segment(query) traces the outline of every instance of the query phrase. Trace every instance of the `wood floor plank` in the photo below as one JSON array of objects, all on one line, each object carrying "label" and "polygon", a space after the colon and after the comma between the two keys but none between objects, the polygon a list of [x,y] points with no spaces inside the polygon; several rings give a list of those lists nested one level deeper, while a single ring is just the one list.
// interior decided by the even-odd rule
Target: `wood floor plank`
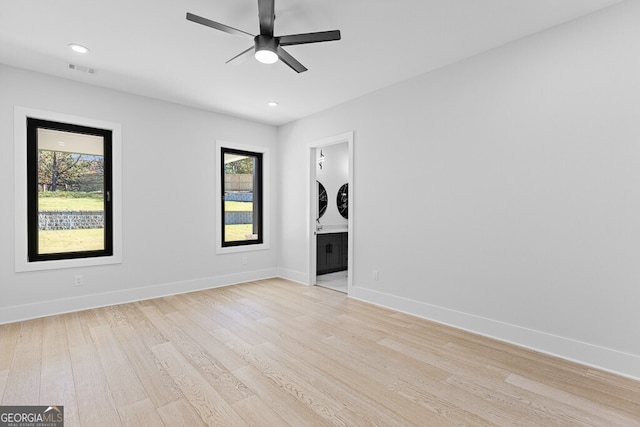
[{"label": "wood floor plank", "polygon": [[230,311],[234,313],[239,313],[254,320],[259,320],[268,316],[263,307],[253,307],[249,305],[243,305],[240,301],[245,299],[234,292],[233,293],[232,287],[222,287],[211,290],[210,295],[215,295],[216,300],[226,309],[227,313]]},{"label": "wood floor plank", "polygon": [[232,372],[249,387],[255,395],[259,397],[265,404],[274,410],[288,424],[294,427],[303,426],[328,426],[333,425],[320,416],[309,407],[300,403],[300,401],[285,390],[274,383],[258,369],[251,365],[247,365]]},{"label": "wood floor plank", "polygon": [[300,375],[304,373],[296,372],[286,367],[279,361],[268,357],[261,348],[236,339],[235,340],[231,335],[225,344],[238,354],[257,370],[273,384],[280,389],[285,391],[324,418],[330,418],[343,409],[342,403],[334,401],[321,393],[308,383],[303,380]]},{"label": "wood floor plank", "polygon": [[[122,424],[103,369],[98,351],[92,342],[83,346],[76,346],[71,351],[71,356],[80,426],[112,426]],[[64,402],[65,405],[72,402]]]},{"label": "wood floor plank", "polygon": [[70,349],[79,346],[84,346],[93,342],[90,333],[90,326],[91,322],[87,320],[87,319],[92,311],[84,311],[82,312],[76,312],[64,314],[60,316],[64,321],[67,333],[67,344]]},{"label": "wood floor plank", "polygon": [[102,308],[97,311],[98,317],[102,319],[111,328],[115,328],[123,326],[130,326],[129,321],[123,310],[126,305],[115,305]]},{"label": "wood floor plank", "polygon": [[6,370],[0,370],[0,402],[4,401],[3,400],[4,391],[6,387],[6,384],[9,373],[9,369],[4,369]]},{"label": "wood floor plank", "polygon": [[391,392],[387,386],[389,378],[385,379],[377,375],[371,375],[372,370],[365,362],[348,358],[342,353],[331,351],[331,346],[321,352],[311,351],[301,354],[300,358],[315,366],[320,367],[327,376],[340,383],[346,389],[360,396],[360,398],[371,406],[376,408],[376,413],[371,415],[380,418],[388,417],[394,420],[390,425],[397,423],[401,425],[412,425],[417,426],[424,425],[428,421],[438,426],[438,418],[423,408],[410,403],[406,398]]},{"label": "wood floor plank", "polygon": [[[436,392],[431,392],[415,386],[403,380],[397,380],[388,386],[388,390],[398,394],[414,404],[423,408],[432,413],[435,419],[430,422],[452,425],[497,426],[485,417],[489,414],[481,416],[474,412],[469,410],[469,401],[463,396],[457,396],[456,400],[450,400],[451,393],[444,389],[446,387],[436,387]],[[461,406],[460,401],[464,402]]]},{"label": "wood floor plank", "polygon": [[156,407],[160,407],[181,398],[182,394],[169,375],[162,367],[150,348],[145,345],[145,341],[135,330],[128,326],[113,328],[114,333],[121,345],[122,350],[145,391],[146,395]]},{"label": "wood floor plank", "polygon": [[202,419],[196,412],[193,406],[188,402],[186,398],[183,397],[175,401],[167,404],[158,408],[158,412],[165,426],[178,426],[201,427],[207,426]]},{"label": "wood floor plank", "polygon": [[376,377],[385,383],[389,383],[398,378],[421,376],[427,376],[440,379],[445,378],[451,375],[451,371],[431,363],[416,363],[416,360],[392,349],[382,346],[371,346],[375,350],[366,354],[362,353],[361,349],[364,343],[353,336],[351,339],[340,336],[335,336],[323,340],[330,348],[334,348],[346,358],[357,362],[361,367],[365,367],[369,370],[362,373],[376,371]]},{"label": "wood floor plank", "polygon": [[234,409],[248,426],[258,427],[269,426],[290,426],[290,424],[273,410],[267,403],[256,395],[253,394],[242,401],[237,402],[232,405]]},{"label": "wood floor plank", "polygon": [[39,396],[41,375],[43,323],[42,318],[21,322],[17,342],[2,351],[10,351],[13,355],[12,361],[6,383],[2,401],[2,405],[37,405],[39,401]]},{"label": "wood floor plank", "polygon": [[96,347],[100,362],[106,377],[110,392],[114,401],[118,407],[142,400],[147,397],[143,387],[140,383],[132,366],[116,337],[112,328],[107,326],[99,326],[91,329],[91,333]]},{"label": "wood floor plank", "polygon": [[[144,314],[141,309],[142,305],[137,303],[123,305],[122,310],[128,321],[128,323],[135,332],[138,338],[142,340],[146,347],[149,347],[169,341],[162,334],[149,320]],[[150,301],[148,305],[153,305]]]},{"label": "wood floor plank", "polygon": [[239,312],[235,312],[229,307],[225,307],[221,302],[216,299],[214,294],[204,292],[196,298],[189,294],[190,304],[198,306],[201,311],[209,316],[223,327],[231,331],[245,340],[253,344],[258,344],[264,342],[264,338],[258,334],[255,334],[252,329],[245,327],[247,323],[253,321],[250,317]]},{"label": "wood floor plank", "polygon": [[296,318],[294,322],[283,320],[279,320],[271,317],[259,320],[260,324],[289,341],[302,351],[312,349],[323,340],[332,336],[332,334],[329,329],[309,327],[306,324],[307,318]]},{"label": "wood floor plank", "polygon": [[248,298],[262,305],[273,308],[278,308],[281,310],[286,310],[293,317],[302,316],[310,312],[309,305],[318,305],[318,300],[314,299],[300,300],[299,297],[295,298],[289,298],[286,292],[281,293],[275,292],[266,285],[267,282],[252,282],[250,283],[237,285],[237,291],[240,292]]},{"label": "wood floor plank", "polygon": [[[521,414],[525,414],[516,422],[520,425],[527,426],[548,425],[561,426],[590,425],[604,425],[605,419],[592,419],[582,411],[563,402],[555,402],[545,396],[540,396],[502,381],[498,382],[492,379],[473,377],[464,377],[455,375],[449,378],[446,383],[454,387],[454,393],[470,396],[467,402],[472,402],[477,404],[467,404],[466,407],[478,414],[492,420],[499,420],[498,424],[503,425]],[[489,413],[485,410],[489,404]],[[537,420],[534,424],[533,420]]]},{"label": "wood floor plank", "polygon": [[162,426],[163,422],[154,405],[148,398],[129,405],[122,406],[118,408],[122,425],[130,427],[153,426]]},{"label": "wood floor plank", "polygon": [[[415,424],[416,420],[424,419],[421,411],[408,410],[403,399],[398,398],[388,391],[386,384],[363,373],[362,370],[354,369],[352,362],[346,363],[343,357],[332,352],[327,353],[325,348],[324,354],[313,350],[300,355],[300,359],[320,370],[326,379],[334,382],[347,392],[358,397],[364,407],[373,408],[359,415],[364,418],[372,425],[395,426],[403,426]],[[355,405],[348,410],[358,409],[359,405]],[[413,418],[414,423],[410,422]]]},{"label": "wood floor plank", "polygon": [[[337,415],[344,409],[344,402],[337,401],[330,395],[318,389],[306,378],[313,373],[297,371],[286,364],[286,358],[275,359],[269,356],[261,346],[254,346],[251,348],[236,348],[237,351],[244,352],[244,357],[257,369],[275,385],[297,399],[306,406],[310,408],[319,415],[329,421],[336,420]],[[341,425],[354,425],[342,419]]]},{"label": "wood floor plank", "polygon": [[[232,371],[247,364],[245,361],[219,341],[206,329],[206,322],[202,323],[198,322],[199,317],[193,310],[185,310],[184,312],[174,313],[168,316],[180,330],[188,336],[199,345],[228,371]],[[221,329],[221,327],[217,327],[213,330]],[[191,315],[195,313],[196,317]]]},{"label": "wood floor plank", "polygon": [[211,354],[181,330],[173,319],[183,320],[182,316],[175,312],[164,315],[154,307],[150,306],[142,309],[149,319],[170,340],[173,345],[199,374],[230,404],[248,397],[251,393],[227,368],[217,361],[215,353]]},{"label": "wood floor plank", "polygon": [[16,322],[16,323],[0,325],[0,371],[9,369],[12,363],[14,355],[13,349],[14,350],[19,340],[21,325],[21,323]]},{"label": "wood floor plank", "polygon": [[[632,412],[638,409],[638,401],[640,401],[640,395],[629,390],[621,393],[616,393],[605,381],[601,381],[601,377],[588,377],[588,368],[575,363],[541,355],[530,350],[519,348],[487,339],[480,343],[470,343],[466,345],[449,344],[444,347],[453,354],[464,354],[464,358],[473,357],[474,360],[510,370],[514,374],[526,377],[537,378],[549,386],[562,389],[576,395],[588,395],[599,400],[605,401],[608,405],[622,411]],[[613,388],[621,391],[619,386]],[[507,353],[510,357],[504,357]]]},{"label": "wood floor plank", "polygon": [[64,412],[65,422],[71,425],[79,425],[79,419],[75,393],[75,384],[73,380],[72,366],[67,337],[67,331],[64,318],[60,316],[53,316],[43,319],[43,328],[42,362],[39,404],[50,406],[64,406]]},{"label": "wood floor plank", "polygon": [[354,392],[351,388],[331,374],[331,369],[321,369],[317,363],[309,363],[297,355],[285,353],[271,341],[259,346],[266,356],[295,372],[304,374],[302,378],[304,383],[308,383],[316,390],[321,391],[322,395],[339,404],[342,408],[334,416],[346,425],[367,425],[402,426],[403,424],[396,420],[387,412],[379,410],[371,400]]},{"label": "wood floor plank", "polygon": [[[555,387],[514,374],[505,379],[508,384],[515,385],[521,388],[532,392],[541,396],[550,397],[555,401],[577,408],[589,418],[589,422],[599,424],[599,419],[610,425],[631,425],[638,421],[624,415],[617,411],[611,409],[605,405],[600,404]],[[640,415],[640,412],[636,415]]]},{"label": "wood floor plank", "polygon": [[171,343],[155,345],[152,350],[179,387],[185,397],[204,421],[208,425],[233,426],[244,426],[244,422],[226,401],[200,374]]},{"label": "wood floor plank", "polygon": [[456,353],[448,351],[444,348],[433,347],[423,348],[419,345],[395,337],[393,338],[386,338],[377,342],[378,345],[388,348],[402,355],[413,359],[425,365],[433,367],[452,374],[483,375],[483,376],[492,377],[496,376],[503,380],[505,376],[505,370],[496,369],[495,366],[487,364],[474,358],[466,358],[463,351]]},{"label": "wood floor plank", "polygon": [[638,394],[637,383],[630,379],[606,372],[600,371],[593,369],[588,369],[585,377],[594,388],[605,394],[604,399],[615,407],[627,412],[631,413],[637,409],[637,404],[640,397]]}]

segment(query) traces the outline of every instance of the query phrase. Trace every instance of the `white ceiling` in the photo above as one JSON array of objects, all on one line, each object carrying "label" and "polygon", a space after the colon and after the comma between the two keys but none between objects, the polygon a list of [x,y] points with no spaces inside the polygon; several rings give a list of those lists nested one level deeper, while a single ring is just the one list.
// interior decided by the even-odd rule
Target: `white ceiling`
[{"label": "white ceiling", "polygon": [[[276,0],[275,35],[280,35],[340,29],[342,34],[340,41],[286,47],[287,51],[310,70],[299,75],[281,62],[271,65],[262,64],[251,58],[239,65],[225,65],[226,61],[250,46],[247,40],[187,21],[185,15],[190,12],[254,34],[258,33],[257,0],[2,0],[0,7],[0,62],[49,74],[276,125],[280,125],[325,109],[378,89],[460,60],[617,3],[622,0]],[[86,45],[92,51],[84,56],[71,51],[67,45],[72,42]],[[96,69],[95,75],[71,70],[68,63]],[[281,103],[275,108],[266,106],[271,99]]]}]

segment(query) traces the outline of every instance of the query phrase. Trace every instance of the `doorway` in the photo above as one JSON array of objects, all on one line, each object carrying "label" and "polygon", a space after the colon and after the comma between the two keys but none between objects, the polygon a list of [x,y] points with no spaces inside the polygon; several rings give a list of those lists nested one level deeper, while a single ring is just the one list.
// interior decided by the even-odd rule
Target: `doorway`
[{"label": "doorway", "polygon": [[309,148],[310,156],[309,226],[310,236],[309,284],[330,288],[348,294],[353,286],[353,213],[353,131],[311,143]]}]

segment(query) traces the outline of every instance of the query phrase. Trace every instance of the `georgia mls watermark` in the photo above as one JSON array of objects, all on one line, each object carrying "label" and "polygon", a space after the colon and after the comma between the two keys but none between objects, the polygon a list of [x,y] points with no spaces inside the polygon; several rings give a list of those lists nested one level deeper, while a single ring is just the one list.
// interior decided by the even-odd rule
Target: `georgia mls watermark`
[{"label": "georgia mls watermark", "polygon": [[0,427],[64,427],[64,406],[0,406]]}]

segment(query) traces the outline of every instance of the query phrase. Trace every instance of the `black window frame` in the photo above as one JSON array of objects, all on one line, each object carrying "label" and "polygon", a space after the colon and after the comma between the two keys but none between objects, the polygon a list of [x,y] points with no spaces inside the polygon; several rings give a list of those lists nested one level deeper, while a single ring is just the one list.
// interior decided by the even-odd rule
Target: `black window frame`
[{"label": "black window frame", "polygon": [[[113,208],[112,204],[113,196],[113,133],[111,129],[105,129],[47,120],[27,117],[27,241],[28,262],[33,262],[103,257],[114,256],[113,233]],[[38,129],[46,129],[98,136],[103,137],[104,175],[104,249],[87,251],[75,251],[41,254],[39,253],[38,194]]]},{"label": "black window frame", "polygon": [[[264,243],[264,233],[263,226],[264,222],[263,183],[264,179],[263,158],[263,153],[259,152],[250,151],[224,146],[220,148],[220,158],[221,174],[220,178],[221,194],[221,222],[220,227],[222,248],[237,247],[255,245],[260,245]],[[253,217],[254,231],[257,226],[257,230],[257,239],[252,239],[232,241],[226,242],[226,222],[225,195],[226,191],[225,186],[225,154],[234,154],[244,156],[256,157],[254,168],[253,199],[254,206],[253,211]]]}]

